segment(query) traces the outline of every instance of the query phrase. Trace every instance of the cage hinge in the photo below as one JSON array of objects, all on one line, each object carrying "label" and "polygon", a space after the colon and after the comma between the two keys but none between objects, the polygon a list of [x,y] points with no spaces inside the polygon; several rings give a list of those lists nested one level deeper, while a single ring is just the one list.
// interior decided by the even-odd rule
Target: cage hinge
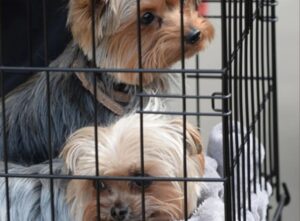
[{"label": "cage hinge", "polygon": [[278,21],[278,17],[276,16],[268,16],[262,15],[262,13],[264,9],[264,7],[274,7],[278,6],[278,2],[276,1],[271,2],[271,1],[264,1],[260,3],[261,5],[261,7],[259,7],[258,15],[258,19],[265,22],[276,22]]}]

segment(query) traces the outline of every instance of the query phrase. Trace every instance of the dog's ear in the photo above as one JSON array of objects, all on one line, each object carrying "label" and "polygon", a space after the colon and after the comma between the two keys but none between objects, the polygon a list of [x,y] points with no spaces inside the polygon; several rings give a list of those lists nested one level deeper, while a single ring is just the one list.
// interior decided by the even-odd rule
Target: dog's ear
[{"label": "dog's ear", "polygon": [[91,53],[92,49],[93,29],[92,30],[93,13],[94,11],[95,36],[96,46],[106,32],[114,32],[110,29],[113,29],[115,25],[112,23],[116,23],[112,19],[114,14],[116,13],[116,0],[69,0],[68,17],[67,23],[71,30],[74,40],[81,48],[87,54]]},{"label": "dog's ear", "polygon": [[199,167],[201,175],[205,174],[204,173],[205,165],[205,160],[203,148],[203,145],[200,133],[198,128],[194,127],[194,126],[187,122],[186,129],[187,134],[186,132],[187,142],[187,146],[190,151],[190,156],[195,162],[199,163]]},{"label": "dog's ear", "polygon": [[[203,146],[202,145],[202,141],[199,130],[194,126],[188,122],[187,121],[185,126],[186,132],[186,140],[187,150],[188,150],[190,155],[198,154],[202,153]],[[184,131],[184,123],[182,119],[180,118],[176,118],[171,120],[171,124],[176,128],[177,132],[183,135]]]},{"label": "dog's ear", "polygon": [[95,173],[95,144],[94,127],[84,127],[86,128],[79,129],[68,138],[60,154],[60,156],[64,161],[66,169],[73,175],[86,175]]},{"label": "dog's ear", "polygon": [[[203,174],[204,172],[205,163],[203,147],[201,136],[198,128],[197,128],[188,122],[187,121],[185,126],[186,132],[186,145],[189,156],[194,159],[199,163],[201,173]],[[184,129],[184,123],[182,119],[181,118],[177,118],[172,120],[171,119],[171,124],[178,128],[178,132],[182,134],[183,137]]]}]

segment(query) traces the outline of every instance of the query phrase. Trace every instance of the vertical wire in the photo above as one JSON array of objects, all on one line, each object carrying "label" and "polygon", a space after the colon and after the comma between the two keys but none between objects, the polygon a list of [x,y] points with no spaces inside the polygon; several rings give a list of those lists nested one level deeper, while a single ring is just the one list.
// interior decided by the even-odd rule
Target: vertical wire
[{"label": "vertical wire", "polygon": [[[2,94],[1,98],[2,112],[2,128],[3,140],[2,138],[3,145],[3,149],[4,169],[4,173],[8,175],[8,146],[7,142],[6,123],[6,117],[5,102],[5,98],[4,91],[5,93],[4,86],[4,73],[0,68],[0,80],[1,94]],[[7,221],[11,221],[10,214],[10,203],[9,182],[9,178],[5,176],[5,187],[6,203],[6,207]],[[2,5],[2,1],[0,1],[0,66],[4,65],[3,64],[3,56],[2,51],[3,53],[2,31],[2,18],[3,14],[2,12],[3,8]]]},{"label": "vertical wire", "polygon": [[[199,72],[196,72],[196,97],[197,95],[196,104],[196,112],[199,113],[200,113],[200,97],[199,99],[200,93],[200,83]],[[200,67],[200,57],[198,53],[195,58],[196,70],[198,71]],[[200,117],[198,114],[196,117],[197,127],[200,128]],[[195,3],[195,10],[199,9],[198,8],[198,6],[196,2]]]},{"label": "vertical wire", "polygon": [[[258,18],[259,20],[259,9],[258,0],[255,0],[255,9],[256,15],[255,26],[255,30],[253,30],[252,43],[252,47],[253,59],[255,56],[255,61],[253,61],[255,64],[255,68],[253,64],[252,76],[253,80],[252,78],[251,86],[253,90],[252,93],[252,114],[253,130],[253,134],[252,138],[254,142],[253,143],[253,165],[256,165],[256,161],[257,157],[256,150],[259,148],[256,146],[260,144],[258,142],[256,145],[257,133],[256,126],[255,122],[256,122],[255,110],[256,106],[258,110],[259,106],[257,100],[257,96],[258,92],[257,83],[255,83],[259,80],[258,77],[258,48],[258,37],[257,37],[259,25]],[[255,194],[257,191],[257,184],[256,186],[258,174],[257,173],[257,168],[253,166],[253,189]],[[255,47],[254,45],[255,42]]]},{"label": "vertical wire", "polygon": [[[252,23],[250,33],[250,84],[251,104],[251,111],[252,129],[252,140],[255,141],[256,137],[256,128],[254,123],[255,121],[255,97],[254,74],[254,45],[254,26],[255,24],[253,20]],[[256,168],[254,167],[252,168],[253,172],[253,181],[252,183],[254,192],[256,192]],[[252,158],[251,160],[253,165],[255,165],[256,142],[253,142],[252,145],[253,145],[252,154]],[[254,2],[250,3],[253,4],[253,3]]]},{"label": "vertical wire", "polygon": [[[3,18],[2,20],[3,15],[3,11],[2,13],[3,8],[2,1],[0,1],[0,64],[2,67],[3,63],[3,58],[2,51],[3,53],[2,37],[3,39],[2,34],[3,32],[2,27],[3,29],[2,24]],[[0,69],[0,70],[2,74],[2,69]]]},{"label": "vertical wire", "polygon": [[[232,216],[231,212],[232,212],[231,206],[232,206],[231,196],[232,192],[231,185],[230,172],[231,166],[230,161],[229,134],[229,118],[226,114],[222,118],[222,122],[223,126],[222,130],[223,134],[223,154],[224,170],[223,172],[226,179],[224,183],[224,201],[225,221],[232,221]],[[228,42],[227,40],[231,41],[231,39],[227,39],[227,19],[226,21],[227,13],[226,6],[227,2],[222,0],[221,5],[221,21],[222,43],[222,69],[229,69],[228,66]],[[222,88],[223,96],[228,96],[229,92],[229,83],[230,77],[227,75],[231,73],[228,71],[223,72],[222,84]],[[228,99],[222,99],[222,108],[225,113],[229,113],[229,104]]]},{"label": "vertical wire", "polygon": [[[236,220],[236,207],[235,178],[235,174],[234,157],[233,132],[232,134],[233,128],[233,118],[231,114],[228,118],[229,122],[229,127],[230,153],[230,162],[231,170],[230,168],[231,176],[231,185],[232,199],[231,197],[232,203],[232,216],[233,220]],[[228,11],[228,17],[229,15],[228,24],[228,51],[227,55],[229,59],[230,57],[231,52],[235,50],[232,44],[233,37],[232,36],[232,1],[234,0],[229,0],[228,3],[229,4]],[[232,66],[230,61],[226,66],[229,66],[228,73],[229,80],[228,83],[229,83],[228,88],[229,92],[232,93]],[[228,104],[229,108],[229,110],[233,110],[232,98],[231,96]]]},{"label": "vertical wire", "polygon": [[[277,51],[276,44],[276,23],[272,21],[271,30],[271,41],[272,47],[271,45],[272,51],[272,78],[273,82],[272,86],[273,91],[273,95],[272,100],[273,98],[273,129],[274,137],[273,135],[274,141],[274,170],[276,178],[276,195],[277,201],[280,201],[280,174],[279,167],[280,169],[279,152],[279,148],[278,123],[278,114],[277,93],[277,59],[276,55]],[[276,9],[275,11],[276,4],[276,0],[271,0],[271,19],[275,18],[276,16]]]},{"label": "vertical wire", "polygon": [[[200,83],[199,72],[196,72],[196,97],[197,95],[196,104],[196,112],[199,113],[200,113],[200,108],[201,110],[200,103],[200,97],[199,99],[200,93]],[[198,71],[200,67],[199,54],[197,54],[195,60],[196,66],[196,70]],[[197,125],[197,127],[200,128],[200,116],[198,113],[196,117],[197,121],[196,119]]]},{"label": "vertical wire", "polygon": [[[50,78],[49,71],[46,71],[46,80],[47,110],[47,115],[48,135],[48,143],[49,163],[49,174],[53,176],[53,151],[51,139],[52,136],[51,131],[51,103],[51,99],[50,94],[51,96],[50,82]],[[47,4],[46,0],[43,0],[42,5],[43,3],[43,30],[44,50],[44,61],[46,67],[48,64],[48,47],[47,18]],[[55,219],[55,212],[54,197],[54,193],[53,182],[54,184],[53,178],[50,178],[50,185],[51,205],[51,220],[54,221]]]},{"label": "vertical wire", "polygon": [[246,13],[244,25],[247,31],[247,35],[245,37],[245,53],[244,51],[245,57],[244,61],[245,65],[244,69],[245,81],[245,95],[244,99],[245,103],[246,126],[246,130],[247,150],[247,180],[247,190],[248,208],[251,212],[251,184],[250,171],[251,173],[250,166],[250,159],[251,161],[250,154],[250,134],[249,136],[250,131],[249,112],[249,99],[248,101],[249,95],[249,81],[248,77],[249,75],[248,71],[249,67],[248,62],[249,60],[248,55],[249,51],[248,49],[249,43],[248,39],[249,39],[250,30],[252,26],[252,18],[251,20],[252,14],[252,2],[246,1],[245,4],[245,15]]},{"label": "vertical wire", "polygon": [[[272,99],[271,96],[269,100],[268,111],[268,126],[269,130],[268,137],[268,147],[269,159],[268,157],[269,163],[269,168],[270,180],[268,180],[271,184],[273,187],[273,160],[272,145],[273,147],[272,139],[272,135],[271,130],[272,126],[271,121],[271,115],[272,117],[271,111]],[[271,60],[270,53],[270,23],[268,20],[267,25],[267,34],[266,32],[267,38],[267,67],[268,89],[266,90],[271,91],[272,88],[271,83],[271,75],[270,73],[271,69],[270,64]],[[270,19],[270,0],[267,0],[267,10],[266,15],[267,19]],[[264,178],[267,180],[267,177]]]},{"label": "vertical wire", "polygon": [[[264,10],[264,5],[265,1],[263,0],[262,1],[262,10],[261,18],[262,16],[261,33],[261,75],[262,79],[261,81],[262,95],[265,96],[266,96],[265,84],[266,79],[265,81],[265,25],[263,21],[265,15]],[[265,100],[263,103],[262,108],[263,106],[262,115],[262,139],[261,143],[263,143],[263,145],[260,149],[268,147],[266,145],[266,102],[267,102],[264,98],[261,100]],[[267,174],[267,165],[266,158],[265,156],[262,163],[263,165],[263,173],[266,174]],[[261,153],[259,158],[260,162],[259,162],[261,165],[261,159],[262,155]],[[264,182],[264,186],[266,189],[266,179]],[[263,187],[261,182],[261,191]],[[267,150],[265,149],[265,153]]]},{"label": "vertical wire", "polygon": [[[2,138],[3,146],[3,151],[4,167],[4,171],[7,176],[8,172],[8,150],[6,128],[6,116],[5,105],[4,86],[4,74],[2,70],[0,70],[0,82],[1,92],[3,96],[1,97],[2,109],[2,126],[3,140]],[[10,221],[10,203],[9,184],[9,178],[7,177],[5,177],[5,185],[6,203],[6,207],[7,221]],[[2,66],[2,62],[1,60],[1,64]],[[1,46],[0,49],[2,49]],[[1,38],[0,40],[1,42]],[[0,50],[1,51],[0,54],[2,51]]]},{"label": "vertical wire", "polygon": [[254,164],[255,166],[258,160],[258,178],[259,184],[261,187],[262,183],[262,178],[261,180],[262,174],[262,167],[260,163],[261,155],[261,113],[260,111],[261,93],[259,80],[260,76],[260,60],[261,53],[260,48],[264,46],[260,43],[260,30],[262,18],[261,15],[261,6],[260,1],[256,0],[257,4],[257,8],[258,16],[256,30],[256,75],[257,79],[256,83],[257,97],[257,113],[258,111],[257,118],[257,125],[258,129],[257,133],[258,143],[258,155],[256,159],[255,157],[255,162]]},{"label": "vertical wire", "polygon": [[[94,103],[94,126],[95,156],[95,176],[99,177],[99,165],[98,136],[98,110],[97,89],[97,73],[93,73],[93,83]],[[91,18],[92,22],[91,23],[92,45],[92,66],[96,68],[96,46],[95,25],[95,12],[96,4],[95,0],[90,0],[91,8]],[[97,220],[101,221],[100,195],[100,191],[98,187],[97,190],[97,195],[96,199],[97,211]]]},{"label": "vertical wire", "polygon": [[[141,9],[140,0],[137,0],[137,41],[138,63],[138,67],[139,69],[143,68],[142,59],[142,44],[141,23],[140,19]],[[143,110],[143,96],[140,96],[140,108],[139,106],[140,112],[140,153],[141,171],[143,178],[144,176],[144,133]],[[145,191],[144,180],[142,180],[142,189],[141,194],[142,206],[141,204],[142,212],[142,221],[146,220],[145,213],[146,210],[145,205]],[[141,71],[139,74],[139,91],[142,95],[143,89],[143,74]]]},{"label": "vertical wire", "polygon": [[[95,0],[90,0],[90,3],[92,7],[91,8],[91,15],[92,21],[91,19],[92,40],[92,66],[95,67],[96,67],[96,44],[95,27],[95,10],[96,4]],[[97,103],[96,100],[95,103]]]},{"label": "vertical wire", "polygon": [[31,0],[26,0],[26,18],[27,34],[27,46],[28,54],[27,52],[28,60],[28,65],[30,68],[33,64],[32,57],[32,49],[31,26],[31,12],[32,14],[31,7]]},{"label": "vertical wire", "polygon": [[[238,58],[239,60],[239,71],[238,69],[239,76],[238,80],[239,86],[238,85],[239,91],[238,89],[239,97],[239,115],[240,129],[241,145],[238,146],[243,149],[241,149],[241,151],[242,171],[241,176],[242,174],[242,204],[243,220],[247,219],[246,218],[246,186],[245,182],[246,178],[245,173],[245,153],[244,124],[244,120],[243,95],[243,60],[244,42],[242,41],[243,37],[243,30],[244,32],[243,25],[243,0],[239,0],[239,37],[241,44]],[[239,155],[237,152],[237,157],[239,157]]]},{"label": "vertical wire", "polygon": [[[196,94],[197,98],[196,103],[196,109],[197,113],[200,113],[201,108],[200,103],[200,83],[199,72],[197,72],[196,75]],[[199,55],[196,55],[196,70],[199,70],[200,68],[199,62],[200,63]],[[200,120],[200,116],[201,115],[197,114],[197,126],[199,129],[201,125]]]},{"label": "vertical wire", "polygon": [[237,174],[236,178],[237,192],[237,210],[238,220],[240,221],[241,219],[241,212],[240,210],[241,206],[240,185],[240,159],[238,155],[239,151],[239,140],[237,130],[238,132],[238,127],[237,123],[238,119],[238,84],[237,80],[238,78],[237,74],[238,70],[237,63],[237,47],[238,47],[237,43],[238,41],[237,37],[238,31],[237,20],[237,0],[234,0],[234,17],[233,15],[234,22],[234,26],[233,30],[234,34],[234,48],[235,46],[234,55],[235,58],[234,63],[234,84],[233,88],[234,100],[234,120],[235,142],[235,146],[236,166]]},{"label": "vertical wire", "polygon": [[[186,84],[185,71],[184,73],[185,67],[185,54],[184,29],[184,0],[180,0],[180,29],[181,39],[180,37],[181,43],[180,41],[181,47],[181,65],[182,73],[181,71],[182,87],[182,103],[183,107],[182,109],[183,113],[186,113],[186,97],[185,99],[186,91]],[[183,174],[184,178],[188,178],[187,177],[187,168],[186,151],[187,153],[186,146],[186,116],[187,115],[183,114],[183,163]],[[186,179],[184,179],[184,217],[185,221],[189,220],[188,219],[188,204],[187,187],[187,183]]]}]

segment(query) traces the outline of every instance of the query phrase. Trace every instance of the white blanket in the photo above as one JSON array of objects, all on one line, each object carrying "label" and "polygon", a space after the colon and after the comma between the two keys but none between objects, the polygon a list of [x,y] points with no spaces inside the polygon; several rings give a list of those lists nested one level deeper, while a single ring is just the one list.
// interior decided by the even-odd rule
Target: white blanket
[{"label": "white blanket", "polygon": [[[206,182],[202,183],[200,203],[199,206],[189,221],[224,221],[224,191],[222,182]],[[203,177],[210,178],[221,178],[223,171],[223,142],[222,124],[218,124],[213,129],[210,135],[207,150],[205,175]],[[266,219],[267,208],[269,203],[269,198],[272,191],[271,185],[267,182],[267,189],[261,188],[259,184],[256,183],[257,191],[251,190],[251,212],[246,204],[246,221],[265,221]],[[257,165],[262,162],[265,156],[265,151],[263,146],[250,134],[249,139],[250,152],[245,149],[245,155],[250,154],[250,171],[251,169],[250,179],[253,182],[253,173],[254,169],[257,169]],[[233,131],[233,138],[236,133],[241,133],[239,124],[237,124],[238,131]],[[255,145],[256,161],[253,160],[253,156],[254,145]],[[238,147],[242,146],[240,137],[238,141]],[[234,150],[236,147],[236,142],[233,142]],[[242,215],[243,213],[243,208],[239,208]],[[263,184],[266,181],[262,178]],[[258,150],[260,150],[260,154],[258,154]],[[262,156],[259,160],[258,156]],[[258,148],[259,144],[261,148]],[[246,161],[246,165],[248,165]]]}]

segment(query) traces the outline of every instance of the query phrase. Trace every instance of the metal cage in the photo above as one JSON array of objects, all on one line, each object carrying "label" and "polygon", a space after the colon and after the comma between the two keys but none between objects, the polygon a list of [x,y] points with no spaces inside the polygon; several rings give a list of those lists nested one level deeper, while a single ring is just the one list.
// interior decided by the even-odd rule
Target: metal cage
[{"label": "metal cage", "polygon": [[[176,115],[181,116],[186,127],[186,118],[191,118],[200,126],[213,119],[213,122],[222,122],[223,146],[224,176],[219,179],[210,178],[191,179],[186,176],[170,178],[153,177],[152,180],[183,182],[186,190],[188,182],[220,182],[224,184],[225,221],[240,220],[246,220],[246,209],[251,210],[252,202],[251,189],[257,190],[267,188],[267,181],[271,184],[273,190],[271,203],[267,213],[268,220],[281,220],[282,209],[289,203],[289,196],[286,185],[281,181],[279,171],[277,94],[276,65],[276,11],[277,1],[273,0],[205,0],[211,9],[207,17],[217,24],[214,28],[218,29],[219,36],[213,43],[219,52],[219,60],[206,54],[201,54],[190,60],[193,66],[187,65],[183,52],[177,68],[169,70],[160,69],[154,70],[143,69],[141,61],[141,43],[140,28],[138,24],[139,42],[138,48],[139,60],[139,68],[134,70],[124,70],[124,72],[135,72],[140,73],[152,71],[160,74],[171,73],[180,73],[180,80],[181,92],[174,94],[158,94],[154,96],[167,98],[180,106],[179,110],[163,112],[158,114]],[[73,69],[48,67],[49,61],[59,54],[51,52],[48,45],[49,37],[49,7],[59,7],[62,21],[50,21],[60,23],[62,30],[66,19],[66,11],[61,9],[65,3],[55,5],[52,1],[43,0],[38,2],[31,0],[23,0],[24,10],[23,23],[16,23],[12,28],[22,28],[24,36],[23,43],[24,52],[18,52],[16,46],[7,43],[8,37],[4,35],[8,28],[2,21],[2,16],[7,15],[7,9],[8,3],[2,2],[0,25],[0,62],[2,105],[2,125],[5,125],[5,95],[8,89],[8,76],[19,74],[19,78],[32,74],[39,71],[44,71],[47,76],[48,101],[48,113],[50,113],[51,94],[49,90],[49,74],[60,71],[69,72],[77,71]],[[56,206],[53,200],[53,182],[58,179],[133,180],[137,177],[104,177],[97,174],[93,176],[67,176],[55,175],[52,168],[53,156],[49,156],[49,175],[34,174],[34,175],[9,173],[6,148],[4,148],[4,170],[0,175],[1,179],[5,179],[6,189],[7,220],[11,220],[9,211],[10,199],[9,183],[12,177],[27,178],[44,178],[50,181],[52,220],[56,220],[54,211]],[[32,38],[33,23],[32,16],[34,3],[39,5],[41,21],[38,25],[43,34],[37,39]],[[261,144],[254,145],[253,156],[247,153],[251,152],[249,142],[250,138],[257,139],[265,147],[265,159],[261,162],[257,162],[256,149],[260,152]],[[140,115],[141,161],[144,165],[143,150],[143,116],[152,112],[143,111],[143,105],[137,111]],[[24,63],[6,57],[9,50],[26,54]],[[36,40],[44,47],[39,50],[40,62],[35,62],[34,52]],[[203,82],[216,82],[208,92],[202,92]],[[50,118],[44,120],[48,121],[49,129],[48,151],[52,154]],[[61,43],[61,48],[71,39],[66,30]],[[104,71],[95,68],[87,68],[79,70],[94,73]],[[249,161],[258,164],[258,170],[250,171]],[[203,64],[203,60],[216,60],[208,67]],[[150,95],[143,94],[142,89],[138,95],[143,104],[143,98]],[[233,133],[240,124],[241,134]],[[255,183],[251,182],[249,174],[253,172]],[[140,9],[140,1],[137,0],[137,15]],[[144,202],[142,207],[143,215],[147,209]],[[180,0],[182,14],[184,1]],[[143,190],[141,195],[143,203],[145,195]],[[5,135],[2,141],[5,147],[6,139]],[[93,57],[95,58],[95,47],[93,47]],[[188,220],[188,215],[185,211],[185,220]],[[144,181],[143,173],[139,180]],[[97,130],[97,123],[95,123],[95,135]],[[183,37],[180,44],[184,47]],[[111,72],[118,71],[112,67]],[[144,87],[140,80],[140,88]],[[144,215],[141,220],[147,220]],[[91,63],[95,66],[95,59]],[[184,164],[184,171],[188,170]],[[183,26],[183,17],[180,21]],[[183,27],[180,32],[183,36]],[[188,91],[193,86],[192,92]]]}]

